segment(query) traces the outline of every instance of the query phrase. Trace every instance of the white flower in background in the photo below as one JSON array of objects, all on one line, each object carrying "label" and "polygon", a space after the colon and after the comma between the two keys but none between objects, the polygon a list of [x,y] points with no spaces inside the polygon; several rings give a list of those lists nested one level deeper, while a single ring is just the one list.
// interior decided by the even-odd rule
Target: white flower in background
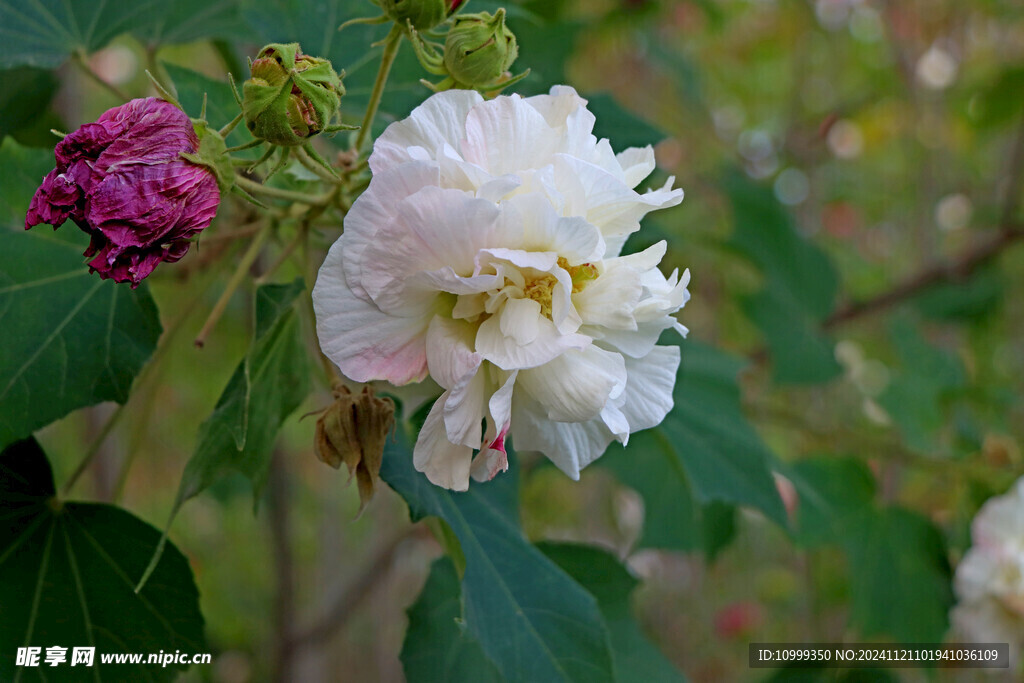
[{"label": "white flower in background", "polygon": [[655,167],[652,148],[633,148],[616,155],[607,141],[592,136],[594,117],[574,90],[560,85],[542,97],[501,96],[486,102],[474,91],[453,90],[432,96],[406,119],[391,125],[376,142],[369,161],[373,180],[345,218],[345,230],[322,265],[313,293],[320,346],[348,378],[360,382],[382,379],[399,386],[431,376],[445,390],[428,415],[414,448],[414,465],[437,485],[465,491],[471,474],[482,481],[507,468],[504,440],[511,435],[518,449],[542,451],[573,479],[614,440],[625,443],[631,432],[656,426],[670,410],[680,349],[655,345],[661,332],[670,327],[687,332],[671,315],[687,302],[689,272],[667,278],[656,268],[667,250],[664,241],[636,254],[619,256],[624,243],[649,211],[679,204],[684,193],[670,185],[642,194],[633,190]]},{"label": "white flower in background", "polygon": [[953,625],[960,634],[972,642],[1007,642],[1011,644],[1011,659],[1016,660],[1024,640],[1024,477],[1007,494],[989,499],[981,509],[972,523],[972,546],[957,566],[954,587],[959,602],[952,612]]}]

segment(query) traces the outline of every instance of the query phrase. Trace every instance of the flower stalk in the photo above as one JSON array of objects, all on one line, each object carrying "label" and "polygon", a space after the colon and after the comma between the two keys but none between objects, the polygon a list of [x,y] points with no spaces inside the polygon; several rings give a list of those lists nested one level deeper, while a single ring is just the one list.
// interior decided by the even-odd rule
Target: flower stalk
[{"label": "flower stalk", "polygon": [[402,28],[395,24],[384,40],[384,50],[382,55],[381,62],[362,124],[353,148],[357,151],[361,149],[371,131],[372,125],[378,109],[390,71],[398,52],[403,34]]},{"label": "flower stalk", "polygon": [[194,345],[198,348],[203,348],[210,333],[223,314],[231,298],[242,282],[258,256],[271,230],[273,223],[268,222],[253,239],[221,295],[194,341]]}]

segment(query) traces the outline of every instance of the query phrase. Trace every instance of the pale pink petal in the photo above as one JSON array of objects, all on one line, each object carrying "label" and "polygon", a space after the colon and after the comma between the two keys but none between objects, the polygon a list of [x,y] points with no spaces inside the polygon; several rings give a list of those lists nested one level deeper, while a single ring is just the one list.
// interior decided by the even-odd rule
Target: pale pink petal
[{"label": "pale pink petal", "polygon": [[439,173],[436,164],[419,162],[405,164],[382,171],[380,175],[375,174],[369,186],[357,199],[345,218],[342,238],[346,245],[343,252],[343,260],[350,286],[359,295],[366,296],[361,284],[361,276],[363,265],[363,254],[367,245],[375,241],[379,229],[393,220],[398,202],[426,186],[436,186],[439,181]]},{"label": "pale pink petal", "polygon": [[342,265],[343,242],[339,240],[332,247],[320,270],[312,295],[317,325],[317,334],[323,351],[341,370],[344,375],[358,382],[382,379],[400,385],[423,379],[427,373],[427,361],[425,343],[427,327],[433,314],[429,311],[407,311],[408,315],[404,317],[384,313],[372,303],[357,296],[348,285]]}]

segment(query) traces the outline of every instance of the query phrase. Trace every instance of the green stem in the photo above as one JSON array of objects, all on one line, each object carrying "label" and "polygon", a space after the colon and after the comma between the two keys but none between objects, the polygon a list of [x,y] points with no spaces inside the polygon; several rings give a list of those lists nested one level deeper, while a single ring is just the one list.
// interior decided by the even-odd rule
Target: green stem
[{"label": "green stem", "polygon": [[261,251],[263,245],[270,233],[273,223],[268,222],[255,237],[236,268],[222,294],[211,311],[206,321],[194,341],[195,346],[200,348],[204,346],[207,337],[224,312],[231,298],[242,282]]},{"label": "green stem", "polygon": [[327,206],[331,200],[332,193],[321,195],[309,195],[304,193],[266,186],[238,175],[235,180],[237,186],[253,194],[259,194],[267,197],[286,200],[311,206]]},{"label": "green stem", "polygon": [[131,99],[130,97],[116,86],[104,79],[90,67],[83,52],[77,51],[72,54],[72,60],[86,76],[119,99],[125,102]]},{"label": "green stem", "polygon": [[295,147],[295,156],[303,166],[328,183],[337,184],[344,182],[340,177],[333,175],[313,159],[303,147]]},{"label": "green stem", "polygon": [[396,23],[386,38],[380,66],[373,88],[365,115],[354,146],[357,151],[361,149],[369,134],[383,94],[390,70],[397,55],[401,42],[403,31]]},{"label": "green stem", "polygon": [[[104,442],[119,421],[127,402],[127,398],[125,403],[119,404],[107,420],[74,471],[64,485],[61,495],[65,499],[80,477],[86,470],[98,454]],[[138,377],[142,378],[142,372]]]},{"label": "green stem", "polygon": [[309,228],[307,223],[303,222],[299,227],[295,237],[288,243],[271,266],[257,278],[255,282],[258,286],[267,282],[270,278],[290,257],[299,245],[303,243],[307,238],[307,233]]},{"label": "green stem", "polygon": [[223,127],[218,131],[221,137],[226,138],[242,120],[244,114],[239,113],[234,119]]}]

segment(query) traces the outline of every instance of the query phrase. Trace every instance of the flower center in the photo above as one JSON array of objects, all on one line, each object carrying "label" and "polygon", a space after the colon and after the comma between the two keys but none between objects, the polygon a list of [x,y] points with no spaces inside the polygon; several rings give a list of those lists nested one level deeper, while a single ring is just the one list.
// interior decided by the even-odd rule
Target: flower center
[{"label": "flower center", "polygon": [[557,281],[554,276],[548,274],[527,283],[524,289],[524,296],[535,301],[541,306],[541,314],[551,319],[552,315],[552,305],[553,289]]},{"label": "flower center", "polygon": [[[558,281],[553,275],[545,274],[528,282],[523,289],[524,296],[535,301],[540,305],[542,315],[552,319],[552,304],[553,290]],[[558,265],[569,273],[572,283],[572,294],[582,291],[587,284],[598,276],[597,267],[590,263],[586,263],[576,266],[570,266],[567,260],[563,257],[559,257],[557,261]]]}]

